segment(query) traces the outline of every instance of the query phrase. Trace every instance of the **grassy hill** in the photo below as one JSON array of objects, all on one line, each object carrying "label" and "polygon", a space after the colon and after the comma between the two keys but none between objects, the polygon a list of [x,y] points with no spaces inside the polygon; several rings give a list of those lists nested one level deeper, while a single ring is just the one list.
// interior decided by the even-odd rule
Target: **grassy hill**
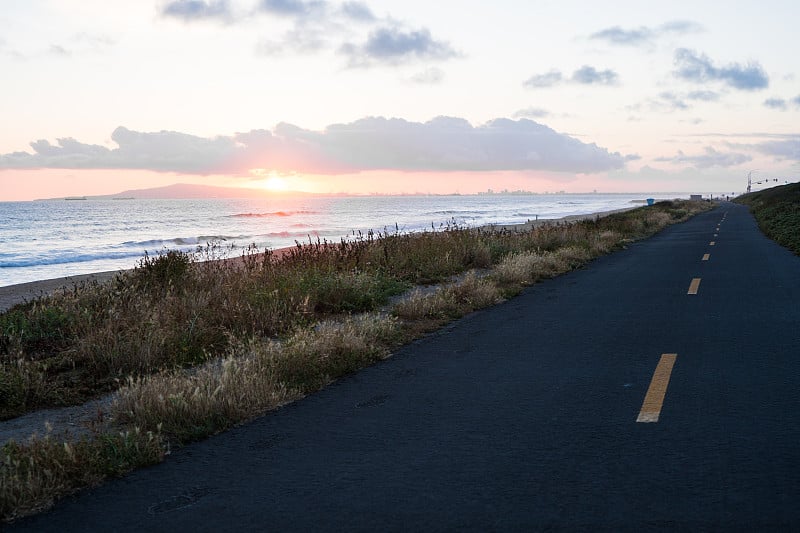
[{"label": "grassy hill", "polygon": [[739,196],[735,201],[749,206],[762,230],[768,236],[780,244],[790,249],[796,254],[800,255],[800,183],[793,183]]}]

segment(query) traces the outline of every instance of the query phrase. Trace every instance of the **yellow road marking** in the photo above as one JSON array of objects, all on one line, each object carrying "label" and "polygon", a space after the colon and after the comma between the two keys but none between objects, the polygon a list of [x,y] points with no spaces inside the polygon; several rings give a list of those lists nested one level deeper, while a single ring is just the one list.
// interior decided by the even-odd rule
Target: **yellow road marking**
[{"label": "yellow road marking", "polygon": [[694,295],[698,293],[699,286],[701,281],[701,278],[693,278],[690,284],[687,294],[692,295]]},{"label": "yellow road marking", "polygon": [[710,254],[707,253],[703,255],[702,260],[704,261],[708,261],[710,258]]},{"label": "yellow road marking", "polygon": [[715,245],[715,241],[711,241],[709,244],[709,246],[713,246]]},{"label": "yellow road marking", "polygon": [[651,423],[658,422],[667,388],[677,355],[673,353],[666,353],[661,355],[660,360],[655,370],[636,422],[647,423]]}]

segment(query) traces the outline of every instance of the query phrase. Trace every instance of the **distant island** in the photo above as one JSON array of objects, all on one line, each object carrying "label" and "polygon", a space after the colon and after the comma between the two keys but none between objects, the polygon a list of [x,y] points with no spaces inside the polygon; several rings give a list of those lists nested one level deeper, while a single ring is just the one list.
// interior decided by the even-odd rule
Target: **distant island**
[{"label": "distant island", "polygon": [[125,200],[148,199],[192,199],[215,198],[265,198],[284,197],[313,196],[313,193],[294,191],[272,191],[264,189],[249,188],[227,187],[180,183],[161,187],[127,190],[110,195],[76,196],[49,198],[43,200]]}]

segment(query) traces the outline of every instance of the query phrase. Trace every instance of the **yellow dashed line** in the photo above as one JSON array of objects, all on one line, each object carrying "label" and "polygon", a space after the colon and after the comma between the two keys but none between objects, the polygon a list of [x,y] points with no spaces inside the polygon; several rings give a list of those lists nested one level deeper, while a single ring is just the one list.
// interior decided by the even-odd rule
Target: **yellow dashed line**
[{"label": "yellow dashed line", "polygon": [[693,278],[690,284],[687,294],[691,295],[695,295],[698,293],[699,287],[701,280],[701,278]]},{"label": "yellow dashed line", "polygon": [[656,368],[636,421],[643,423],[651,423],[658,422],[662,408],[667,388],[677,355],[673,353],[666,353],[661,355],[661,358]]},{"label": "yellow dashed line", "polygon": [[708,261],[710,258],[710,254],[707,253],[703,255],[702,260],[703,261]]}]

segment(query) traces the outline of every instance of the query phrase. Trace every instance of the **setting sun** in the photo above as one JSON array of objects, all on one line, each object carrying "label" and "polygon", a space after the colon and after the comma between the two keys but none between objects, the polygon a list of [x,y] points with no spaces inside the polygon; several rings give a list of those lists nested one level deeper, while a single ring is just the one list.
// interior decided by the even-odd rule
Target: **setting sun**
[{"label": "setting sun", "polygon": [[268,190],[275,191],[284,191],[288,189],[288,184],[286,179],[276,176],[271,176],[262,182],[262,187]]},{"label": "setting sun", "polygon": [[258,168],[256,169],[250,169],[250,173],[263,179],[256,182],[256,185],[261,188],[271,191],[287,191],[289,188],[289,180],[274,171],[269,171],[265,169]]}]

